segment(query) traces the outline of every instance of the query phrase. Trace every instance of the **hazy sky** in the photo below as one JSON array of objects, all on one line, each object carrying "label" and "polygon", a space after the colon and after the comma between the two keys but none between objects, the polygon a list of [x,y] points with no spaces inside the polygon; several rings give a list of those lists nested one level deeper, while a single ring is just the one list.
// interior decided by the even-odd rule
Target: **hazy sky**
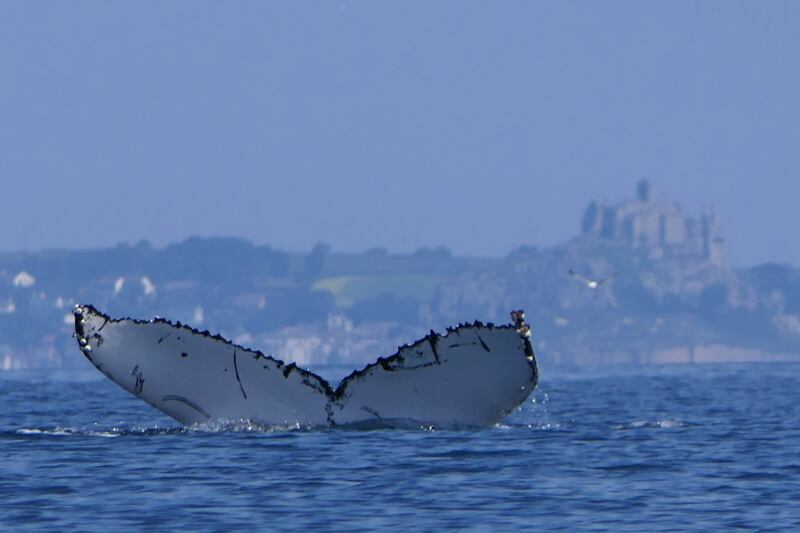
[{"label": "hazy sky", "polygon": [[0,4],[0,250],[98,246],[146,238],[159,245],[193,235],[235,235],[287,249],[306,249],[320,239],[340,250],[361,250],[380,244],[399,251],[440,244],[470,255],[501,255],[522,244],[551,245],[575,235],[583,207],[592,198],[615,200],[632,196],[635,180],[649,176],[661,194],[681,201],[687,211],[715,204],[727,229],[730,256],[734,266],[772,260],[800,263],[800,214],[800,2],[350,2],[5,2]]}]

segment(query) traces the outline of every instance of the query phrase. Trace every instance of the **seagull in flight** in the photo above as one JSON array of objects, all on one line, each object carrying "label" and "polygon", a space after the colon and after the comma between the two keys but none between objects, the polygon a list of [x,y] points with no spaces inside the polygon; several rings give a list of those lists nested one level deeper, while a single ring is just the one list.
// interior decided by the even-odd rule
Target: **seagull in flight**
[{"label": "seagull in flight", "polygon": [[598,289],[601,285],[609,281],[619,275],[619,272],[616,272],[610,276],[599,280],[592,280],[580,275],[573,270],[569,270],[569,275],[577,279],[586,285],[590,289],[594,290]]}]

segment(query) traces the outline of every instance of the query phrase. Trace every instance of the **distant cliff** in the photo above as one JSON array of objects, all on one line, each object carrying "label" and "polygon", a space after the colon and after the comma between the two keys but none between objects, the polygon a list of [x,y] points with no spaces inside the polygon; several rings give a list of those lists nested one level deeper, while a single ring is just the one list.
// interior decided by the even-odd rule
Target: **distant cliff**
[{"label": "distant cliff", "polygon": [[[424,334],[457,322],[476,319],[507,322],[509,310],[524,307],[532,324],[536,351],[543,365],[690,362],[737,360],[800,360],[800,270],[792,266],[770,264],[736,271],[726,268],[722,224],[715,215],[685,216],[677,204],[654,199],[648,183],[640,183],[635,200],[609,205],[592,202],[583,216],[581,236],[551,248],[522,247],[503,258],[457,258],[444,248],[419,250],[412,254],[392,254],[381,248],[358,254],[335,253],[322,243],[308,253],[289,253],[234,238],[194,238],[159,249],[145,242],[95,250],[70,250],[0,254],[0,368],[83,365],[70,337],[71,306],[87,301],[110,314],[139,317],[164,316],[223,334],[231,339],[304,364],[366,362]],[[593,288],[591,282],[613,277]]]}]

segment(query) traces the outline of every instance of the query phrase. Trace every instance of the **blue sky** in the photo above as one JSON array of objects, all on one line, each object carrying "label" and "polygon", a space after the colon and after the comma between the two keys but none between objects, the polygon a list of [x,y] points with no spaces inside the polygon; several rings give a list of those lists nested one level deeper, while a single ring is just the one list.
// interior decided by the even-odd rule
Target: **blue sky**
[{"label": "blue sky", "polygon": [[522,244],[549,246],[575,235],[583,206],[592,198],[613,200],[632,195],[635,180],[648,176],[662,195],[680,200],[689,212],[715,205],[726,227],[732,264],[745,265],[771,260],[800,264],[800,241],[795,236],[800,192],[800,4],[794,2],[342,2],[2,2],[0,16],[0,250],[101,246],[146,238],[159,245],[193,235],[235,235],[297,251],[323,240],[340,250],[362,250],[379,244],[398,251],[439,244],[469,255],[501,255]]}]

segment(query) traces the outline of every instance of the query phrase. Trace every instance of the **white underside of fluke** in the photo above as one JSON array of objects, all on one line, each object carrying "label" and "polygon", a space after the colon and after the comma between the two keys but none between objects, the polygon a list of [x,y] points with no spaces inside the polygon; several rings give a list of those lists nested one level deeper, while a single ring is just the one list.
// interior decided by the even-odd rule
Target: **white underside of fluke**
[{"label": "white underside of fluke", "polygon": [[82,352],[102,373],[131,393],[184,424],[248,422],[267,426],[314,427],[345,426],[382,427],[408,427],[431,426],[439,428],[488,427],[498,422],[524,402],[537,384],[538,372],[529,337],[529,329],[520,310],[512,313],[515,325],[496,326],[477,323],[449,329],[445,335],[431,334],[414,344],[401,347],[398,352],[349,375],[335,388],[312,372],[234,344],[224,338],[161,319],[146,321],[110,318],[89,305],[75,307],[75,332]]}]

